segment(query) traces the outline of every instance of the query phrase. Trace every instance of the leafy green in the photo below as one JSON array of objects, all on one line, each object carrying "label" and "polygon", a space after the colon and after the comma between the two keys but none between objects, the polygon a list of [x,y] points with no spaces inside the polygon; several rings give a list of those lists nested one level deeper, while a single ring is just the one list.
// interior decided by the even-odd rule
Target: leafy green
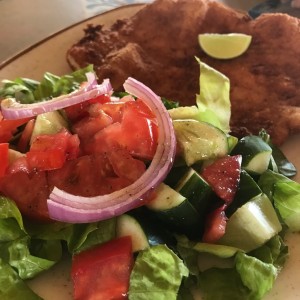
[{"label": "leafy green", "polygon": [[296,175],[297,171],[295,167],[287,158],[281,150],[271,142],[271,140],[270,136],[265,130],[261,130],[259,134],[263,140],[269,144],[272,149],[272,156],[276,165],[278,169],[278,172],[287,177],[292,177]]},{"label": "leafy green", "polygon": [[280,181],[286,182],[284,181],[290,182],[291,180],[283,175],[273,171],[269,170],[265,171],[260,177],[258,181],[258,184],[262,190],[268,197],[269,199],[273,201],[273,196],[275,183],[276,183]]},{"label": "leafy green", "polygon": [[276,183],[275,182],[273,198],[274,200],[274,205],[280,214],[284,222],[286,223],[290,230],[295,231],[300,231],[300,184],[296,182],[292,181],[289,182],[285,181],[281,181]]},{"label": "leafy green", "polygon": [[249,290],[249,294],[248,299],[260,299],[272,288],[278,273],[278,269],[274,265],[270,263],[266,263],[256,258],[240,252],[235,256],[236,265],[236,269],[239,274],[241,279],[243,283]]},{"label": "leafy green", "polygon": [[273,202],[275,207],[283,222],[293,231],[300,231],[300,184],[292,180],[281,174],[279,174],[268,169],[265,173],[260,176],[258,183],[261,188]]},{"label": "leafy green", "polygon": [[[82,251],[94,245],[102,243],[115,237],[115,219],[113,218],[105,221],[87,224],[74,224],[54,223],[46,224],[24,223],[21,215],[15,203],[9,199],[4,197],[0,197],[0,283],[0,299],[39,299],[26,285],[22,280],[29,279],[34,277],[50,268],[60,260],[61,261],[63,248],[62,241],[66,242],[68,249],[71,254]],[[19,298],[11,297],[15,292]],[[1,286],[5,283],[8,286]],[[2,271],[7,273],[2,275]]]},{"label": "leafy green", "polygon": [[200,116],[201,120],[210,123],[219,128],[225,132],[229,132],[230,128],[229,124],[231,115],[230,92],[229,94],[230,86],[229,80],[226,76],[202,62],[197,58],[197,60],[200,66],[200,94],[196,97],[197,106],[201,112]]},{"label": "leafy green", "polygon": [[184,276],[188,276],[188,271],[183,263],[174,252],[164,245],[159,245],[148,248],[150,249],[142,251],[138,254],[130,279],[129,298],[130,300],[145,299],[168,300],[177,299],[177,296],[180,285]]},{"label": "leafy green", "polygon": [[67,94],[79,88],[80,84],[84,81],[86,81],[85,73],[93,71],[93,67],[94,66],[90,65],[85,68],[76,71],[68,75],[59,76],[46,72],[40,82],[38,81],[26,78],[17,78],[13,81],[9,80],[3,80],[3,86],[0,90],[0,98],[6,98],[11,97],[22,103],[32,103],[42,101],[56,97],[63,94]]},{"label": "leafy green", "polygon": [[72,254],[80,252],[93,246],[94,245],[100,244],[112,239],[115,238],[115,225],[116,219],[112,218],[110,219],[98,222],[81,224],[75,224],[59,223],[59,222],[48,224],[39,224],[39,227],[32,223],[27,225],[27,229],[30,234],[31,238],[50,241],[64,241],[67,243],[68,251]]},{"label": "leafy green", "polygon": [[203,293],[205,300],[229,300],[248,300],[249,290],[248,288],[244,286],[239,274],[236,269],[232,268],[224,269],[212,268],[205,271],[200,275],[199,280],[199,285]]},{"label": "leafy green", "polygon": [[18,300],[41,300],[42,298],[35,294],[18,275],[11,266],[7,263],[0,259],[0,300],[12,300],[10,299]]},{"label": "leafy green", "polygon": [[161,97],[161,99],[163,103],[167,110],[179,107],[179,102],[173,101],[163,97]]},{"label": "leafy green", "polygon": [[281,237],[278,234],[262,246],[247,254],[234,248],[221,245],[213,245],[202,243],[191,242],[179,236],[178,243],[178,248],[180,255],[183,259],[185,264],[189,267],[190,275],[188,279],[184,280],[185,286],[181,288],[182,299],[190,299],[186,289],[186,285],[197,284],[194,279],[195,275],[198,277],[198,284],[203,294],[203,299],[207,300],[218,299],[224,300],[231,299],[256,300],[260,299],[271,289],[279,271],[281,270],[287,258],[288,250]]}]

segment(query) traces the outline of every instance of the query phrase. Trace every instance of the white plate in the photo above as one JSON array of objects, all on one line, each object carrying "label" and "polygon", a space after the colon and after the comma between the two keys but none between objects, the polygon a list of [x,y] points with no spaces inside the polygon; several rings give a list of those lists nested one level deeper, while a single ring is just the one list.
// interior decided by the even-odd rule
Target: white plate
[{"label": "white plate", "polygon": [[[143,5],[131,5],[116,9],[111,11],[89,19],[60,32],[35,45],[0,65],[0,81],[3,79],[13,79],[17,77],[26,77],[40,80],[46,70],[58,75],[66,74],[71,71],[65,59],[66,52],[69,47],[80,39],[83,35],[83,29],[89,23],[97,23],[109,26],[117,19],[131,16],[139,10]],[[271,292],[264,298],[267,300],[293,300],[300,299],[300,288],[299,284],[300,272],[300,234],[289,235],[287,240],[290,250],[290,257],[285,267],[276,280],[275,286]],[[49,271],[28,283],[40,296],[46,300],[67,300],[72,299],[72,285],[69,276],[70,261],[63,261],[63,263],[59,264]],[[298,153],[300,146],[300,136],[296,136],[291,138],[284,144],[282,148],[286,155],[296,166],[300,171],[300,158]],[[295,179],[300,182],[299,174]]]}]

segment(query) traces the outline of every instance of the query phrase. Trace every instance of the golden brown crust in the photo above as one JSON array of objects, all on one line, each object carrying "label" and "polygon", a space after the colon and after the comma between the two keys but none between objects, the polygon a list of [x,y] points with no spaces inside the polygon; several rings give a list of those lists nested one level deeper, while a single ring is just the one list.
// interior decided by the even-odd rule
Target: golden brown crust
[{"label": "golden brown crust", "polygon": [[[253,21],[246,13],[236,11],[218,2],[206,0],[158,0],[148,5],[129,20],[119,20],[110,29],[105,29],[98,25],[88,27],[83,39],[71,47],[67,54],[69,63],[76,68],[92,63],[100,80],[109,76],[115,89],[120,89],[127,76],[132,76],[145,83],[160,95],[171,99],[178,100],[183,104],[194,104],[196,95],[199,91],[199,67],[194,57],[198,57],[230,78],[231,86],[232,117],[231,124],[233,129],[245,128],[249,132],[256,133],[264,127],[271,135],[274,142],[280,145],[290,134],[300,131],[300,20],[284,14],[265,14]],[[224,61],[210,58],[203,53],[198,44],[197,34],[207,32],[223,33],[238,32],[251,34],[253,39],[249,49],[245,54],[235,59]]]}]

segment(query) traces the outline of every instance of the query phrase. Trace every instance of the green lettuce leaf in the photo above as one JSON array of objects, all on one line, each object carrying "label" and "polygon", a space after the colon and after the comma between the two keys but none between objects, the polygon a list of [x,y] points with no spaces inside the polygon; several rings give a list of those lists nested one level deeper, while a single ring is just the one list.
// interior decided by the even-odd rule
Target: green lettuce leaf
[{"label": "green lettuce leaf", "polygon": [[278,274],[278,269],[274,265],[270,263],[266,263],[256,258],[241,252],[238,252],[235,258],[236,264],[236,269],[239,274],[241,279],[243,283],[249,290],[249,294],[248,299],[255,299],[259,300],[272,288],[275,280]]},{"label": "green lettuce leaf", "polygon": [[235,268],[222,269],[216,268],[211,268],[201,273],[199,279],[199,286],[203,294],[205,300],[229,300],[242,300],[240,299],[246,300],[250,299],[249,296],[249,289],[243,285],[240,275]]},{"label": "green lettuce leaf", "polygon": [[265,173],[260,176],[258,183],[261,188],[273,202],[274,205],[283,222],[288,226],[291,231],[300,231],[300,184],[292,180],[281,174],[274,172],[268,169]]},{"label": "green lettuce leaf", "polygon": [[262,174],[259,179],[258,182],[259,187],[262,189],[263,193],[265,193],[272,202],[273,202],[273,197],[275,184],[278,182],[291,182],[291,180],[285,176],[276,172],[269,170],[268,170]]},{"label": "green lettuce leaf", "polygon": [[[278,234],[262,246],[254,250],[247,254],[234,248],[220,245],[211,245],[203,243],[195,243],[181,237],[178,240],[178,250],[184,262],[189,268],[191,274],[188,279],[183,281],[189,283],[194,282],[193,277],[197,276],[198,280],[198,285],[203,295],[203,299],[209,300],[222,299],[226,300],[230,299],[259,300],[271,289],[278,274],[282,268],[288,255],[288,248]],[[185,284],[181,289],[182,299],[188,299],[189,295]],[[198,267],[198,271],[194,270]]]},{"label": "green lettuce leaf", "polygon": [[63,94],[67,94],[79,88],[80,84],[84,81],[86,81],[85,73],[93,71],[93,67],[94,66],[90,65],[85,68],[76,71],[70,74],[62,76],[61,77],[50,73],[46,72],[41,82],[34,80],[26,78],[17,78],[13,81],[9,80],[3,80],[3,86],[0,90],[0,98],[4,98],[11,97],[22,103],[32,103],[50,99],[58,96]]},{"label": "green lettuce leaf", "polygon": [[229,132],[230,128],[229,122],[230,122],[231,111],[230,96],[230,84],[229,80],[226,76],[202,62],[197,58],[196,58],[200,66],[200,93],[196,99],[197,105],[201,113],[200,116],[201,121],[207,122],[219,128],[225,132]]},{"label": "green lettuce leaf", "polygon": [[98,222],[82,224],[72,224],[62,223],[58,222],[50,224],[39,224],[39,226],[35,226],[35,224],[28,224],[26,228],[32,238],[47,241],[55,240],[60,241],[66,241],[68,249],[71,254],[77,253],[89,248],[95,245],[100,244],[115,238],[115,231],[116,221],[115,217],[110,219]]},{"label": "green lettuce leaf", "polygon": [[132,271],[130,280],[129,297],[130,300],[145,299],[168,300],[177,299],[177,295],[182,281],[182,278],[188,276],[188,270],[183,263],[174,252],[164,245],[158,245],[149,248],[149,249],[142,251],[138,254],[134,267]]},{"label": "green lettuce leaf", "polygon": [[273,198],[274,200],[274,205],[280,214],[282,219],[291,231],[300,231],[300,184],[296,182],[292,181],[289,182],[285,181],[280,181],[276,183],[275,182]]},{"label": "green lettuce leaf", "polygon": [[23,299],[30,300],[43,300],[39,296],[34,293],[18,275],[11,266],[7,263],[0,259],[0,299],[3,300],[25,300]]}]

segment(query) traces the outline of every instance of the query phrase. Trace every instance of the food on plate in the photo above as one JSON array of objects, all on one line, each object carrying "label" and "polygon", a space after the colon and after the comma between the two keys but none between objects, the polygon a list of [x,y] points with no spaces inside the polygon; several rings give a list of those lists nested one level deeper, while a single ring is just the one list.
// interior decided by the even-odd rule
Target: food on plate
[{"label": "food on plate", "polygon": [[[114,88],[119,89],[126,78],[132,76],[143,82],[159,94],[184,104],[193,105],[199,89],[198,76],[198,65],[194,57],[196,56],[225,75],[230,79],[232,112],[231,125],[232,131],[239,135],[250,133],[258,134],[261,128],[265,128],[271,136],[273,143],[278,145],[284,142],[288,136],[300,131],[299,107],[300,103],[300,70],[298,57],[300,57],[300,20],[285,14],[265,14],[254,20],[246,13],[232,9],[217,1],[199,0],[157,0],[143,8],[133,17],[116,21],[111,27],[105,28],[100,24],[89,25],[85,30],[83,38],[71,47],[67,53],[67,60],[74,69],[93,63],[99,79],[110,78]],[[244,33],[252,36],[252,41],[249,48],[243,55],[231,60],[214,59],[206,55],[201,49],[198,43],[198,35],[203,33]]]},{"label": "food on plate", "polygon": [[[295,168],[272,142],[269,133],[262,129],[258,135],[251,135],[239,139],[229,134],[230,110],[229,78],[198,59],[200,90],[194,106],[178,106],[177,102],[159,97],[148,87],[133,78],[128,78],[124,83],[125,92],[113,91],[108,78],[98,85],[92,66],[61,77],[46,72],[41,82],[23,78],[5,81],[0,93],[5,98],[1,100],[0,139],[0,269],[0,291],[1,299],[12,299],[17,292],[19,299],[42,299],[23,282],[39,275],[67,256],[73,262],[70,270],[74,300],[98,298],[139,299],[164,299],[193,298],[191,290],[200,290],[209,299],[261,299],[272,287],[287,258],[288,250],[284,240],[286,229],[299,232],[300,184],[290,179],[296,172]],[[213,263],[205,268],[196,262],[209,256],[214,258]]]}]

